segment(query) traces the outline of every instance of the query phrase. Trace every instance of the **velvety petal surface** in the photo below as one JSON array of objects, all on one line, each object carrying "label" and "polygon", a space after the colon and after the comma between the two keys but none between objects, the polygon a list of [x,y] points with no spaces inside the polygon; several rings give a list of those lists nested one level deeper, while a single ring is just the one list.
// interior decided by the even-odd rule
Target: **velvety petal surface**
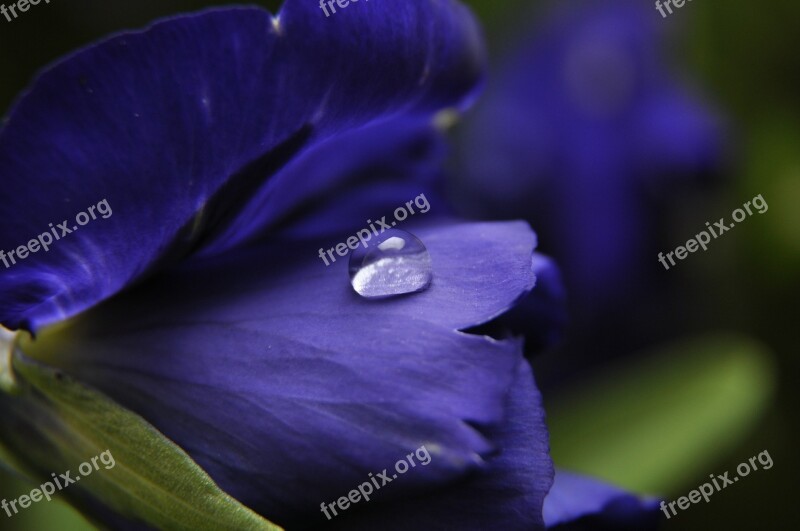
[{"label": "velvety petal surface", "polygon": [[444,490],[431,492],[428,496],[401,499],[391,503],[383,503],[380,495],[366,504],[361,503],[318,529],[384,529],[388,530],[429,529],[443,530],[492,529],[531,531],[544,528],[542,510],[544,498],[552,484],[554,470],[549,454],[549,446],[541,395],[535,385],[531,369],[526,361],[521,361],[517,367],[515,379],[506,400],[506,409],[503,423],[489,430],[488,435],[496,442],[497,452],[487,460],[486,466],[461,482]]},{"label": "velvety petal surface", "polygon": [[[506,397],[522,357],[519,342],[496,340],[457,331],[497,317],[534,286],[531,258],[536,238],[525,223],[451,224],[419,228],[416,233],[429,249],[434,270],[434,284],[424,293],[383,301],[364,300],[351,289],[344,261],[327,267],[315,257],[316,243],[259,247],[184,266],[117,297],[23,346],[25,351],[57,365],[133,409],[189,452],[227,492],[283,525],[306,525],[320,516],[319,503],[332,501],[425,443],[433,460],[420,474],[408,475],[386,494],[390,499],[418,489],[437,487],[481,469],[503,440],[490,431],[507,421]],[[541,452],[533,451],[531,458],[541,465]]]},{"label": "velvety petal surface", "polygon": [[[398,116],[432,114],[442,108],[466,104],[480,76],[482,57],[476,25],[466,9],[454,1],[361,2],[335,21],[326,19],[315,2],[288,0],[276,18],[256,7],[218,10],[163,21],[142,32],[121,34],[70,56],[43,72],[11,111],[0,135],[0,201],[5,219],[0,230],[0,249],[11,252],[66,219],[64,239],[0,270],[0,322],[9,327],[34,329],[78,313],[107,297],[166,262],[181,258],[221,231],[268,178],[294,158],[334,135]],[[106,199],[114,214],[78,227],[76,216]]]},{"label": "velvety petal surface", "polygon": [[554,485],[544,501],[544,517],[547,527],[563,531],[594,530],[618,530],[643,531],[649,529],[656,529],[660,514],[657,500],[640,498],[623,490],[594,479],[560,470],[556,470]]}]

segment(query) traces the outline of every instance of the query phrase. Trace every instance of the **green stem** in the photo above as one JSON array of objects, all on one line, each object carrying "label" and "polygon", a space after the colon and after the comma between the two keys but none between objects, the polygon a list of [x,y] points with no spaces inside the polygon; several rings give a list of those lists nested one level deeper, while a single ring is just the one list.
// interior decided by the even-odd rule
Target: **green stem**
[{"label": "green stem", "polygon": [[14,394],[20,389],[13,371],[12,361],[14,353],[17,347],[17,341],[19,336],[19,332],[13,332],[1,326],[0,327],[0,390],[10,394]]}]

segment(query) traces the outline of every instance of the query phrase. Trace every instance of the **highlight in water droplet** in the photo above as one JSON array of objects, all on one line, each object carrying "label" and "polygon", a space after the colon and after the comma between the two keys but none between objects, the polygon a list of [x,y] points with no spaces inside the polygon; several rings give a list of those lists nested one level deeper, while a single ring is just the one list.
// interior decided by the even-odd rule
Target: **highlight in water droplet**
[{"label": "highlight in water droplet", "polygon": [[398,229],[390,229],[381,234],[378,238],[369,242],[367,248],[360,247],[351,254],[349,266],[350,279],[354,290],[363,297],[370,299],[377,299],[421,292],[429,288],[434,277],[429,253],[423,243],[414,235]]}]

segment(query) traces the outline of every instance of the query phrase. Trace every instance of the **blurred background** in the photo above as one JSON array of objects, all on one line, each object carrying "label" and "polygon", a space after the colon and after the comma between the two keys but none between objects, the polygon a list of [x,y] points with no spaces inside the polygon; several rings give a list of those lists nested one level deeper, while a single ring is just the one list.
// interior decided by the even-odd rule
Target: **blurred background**
[{"label": "blurred background", "polygon": [[[793,529],[800,521],[789,497],[796,484],[798,378],[796,302],[800,287],[800,59],[795,53],[800,5],[790,0],[775,0],[767,6],[739,0],[688,3],[664,19],[650,1],[552,2],[469,0],[484,25],[491,58],[486,91],[478,105],[452,130],[451,197],[455,208],[466,216],[490,219],[527,218],[540,237],[540,251],[557,259],[567,290],[567,324],[560,337],[534,356],[534,367],[547,404],[554,459],[559,467],[594,475],[636,492],[675,499],[767,449],[775,467],[761,471],[664,522],[664,529]],[[137,2],[87,0],[36,5],[10,24],[0,17],[0,106],[4,114],[38,70],[67,53],[115,31],[139,28],[159,17],[229,3],[191,0],[141,0]],[[657,261],[658,252],[669,252],[759,194],[769,206],[668,271]],[[0,529],[87,529],[87,524],[69,507],[55,502],[39,505],[11,519],[0,517]],[[0,498],[14,499],[33,487],[0,470]],[[530,316],[518,332],[534,332]],[[258,2],[274,11],[280,2]]]}]

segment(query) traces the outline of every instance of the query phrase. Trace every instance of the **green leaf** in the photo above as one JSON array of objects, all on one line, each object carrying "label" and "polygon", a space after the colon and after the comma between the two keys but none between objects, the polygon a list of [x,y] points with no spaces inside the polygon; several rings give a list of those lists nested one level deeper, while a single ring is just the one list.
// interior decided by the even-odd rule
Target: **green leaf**
[{"label": "green leaf", "polygon": [[20,392],[13,396],[0,393],[0,430],[5,446],[39,478],[46,482],[52,473],[71,471],[74,478],[80,465],[109,450],[116,464],[107,469],[102,462],[96,470],[61,492],[80,506],[90,497],[100,501],[117,513],[130,519],[142,521],[155,528],[177,530],[229,529],[246,530],[276,530],[280,529],[224,493],[202,469],[183,451],[140,417],[116,404],[106,396],[79,383],[59,371],[33,361],[17,351],[12,362]]},{"label": "green leaf", "polygon": [[603,375],[547,405],[553,459],[559,467],[599,477],[635,492],[657,494],[677,492],[713,471],[713,465],[747,435],[768,405],[772,394],[774,378],[771,357],[762,346],[750,340],[736,337],[715,337],[675,345]]}]

